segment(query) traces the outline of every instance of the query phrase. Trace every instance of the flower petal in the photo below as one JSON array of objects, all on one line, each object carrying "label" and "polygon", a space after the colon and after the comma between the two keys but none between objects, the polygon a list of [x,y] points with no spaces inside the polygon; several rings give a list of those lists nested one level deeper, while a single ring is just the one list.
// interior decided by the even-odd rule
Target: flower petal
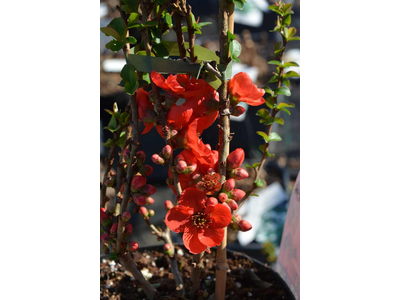
[{"label": "flower petal", "polygon": [[207,206],[204,212],[206,215],[210,214],[211,219],[213,219],[212,223],[210,223],[210,228],[223,228],[229,225],[231,221],[231,211],[228,206],[220,204],[215,205],[217,206]]},{"label": "flower petal", "polygon": [[179,199],[179,205],[177,206],[186,206],[192,209],[194,214],[198,212],[203,211],[205,207],[205,202],[207,197],[205,193],[193,187],[192,187],[185,189],[182,193]]},{"label": "flower petal", "polygon": [[189,207],[184,206],[180,205],[177,205],[167,212],[165,219],[166,224],[172,231],[177,232],[183,232],[185,227],[189,224],[190,218],[190,217],[193,213],[193,209]]},{"label": "flower petal", "polygon": [[188,226],[187,228],[186,226],[183,236],[183,242],[185,246],[191,253],[196,254],[200,253],[205,250],[208,246],[200,242],[199,238],[198,237],[198,232],[197,228],[192,226]]},{"label": "flower petal", "polygon": [[210,227],[201,232],[199,232],[198,237],[201,243],[209,247],[213,247],[221,244],[222,241],[224,236],[224,229],[222,228],[214,228]]}]

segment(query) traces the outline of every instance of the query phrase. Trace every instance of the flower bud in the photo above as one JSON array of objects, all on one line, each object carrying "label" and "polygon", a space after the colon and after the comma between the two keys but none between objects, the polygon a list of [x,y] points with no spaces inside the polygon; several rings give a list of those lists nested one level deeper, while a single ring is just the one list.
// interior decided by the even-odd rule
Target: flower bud
[{"label": "flower bud", "polygon": [[146,203],[146,197],[140,194],[137,193],[133,195],[133,201],[138,205],[145,205]]},{"label": "flower bud", "polygon": [[153,163],[163,165],[165,162],[165,160],[157,154],[153,154],[151,160],[152,158]]},{"label": "flower bud", "polygon": [[248,172],[244,169],[240,168],[236,168],[230,172],[230,177],[237,180],[241,180],[246,178],[250,176],[249,175]]},{"label": "flower bud", "polygon": [[103,233],[105,234],[101,235],[101,240],[104,244],[108,244],[110,240],[110,235],[107,233]]},{"label": "flower bud", "polygon": [[180,154],[179,154],[175,157],[174,162],[175,166],[179,161],[184,161],[184,157]]},{"label": "flower bud", "polygon": [[162,150],[162,156],[167,160],[171,158],[172,157],[172,153],[173,151],[171,146],[170,145],[166,145]]},{"label": "flower bud", "polygon": [[151,209],[147,211],[149,212],[148,213],[149,217],[153,217],[155,215],[155,211]]},{"label": "flower bud", "polygon": [[149,196],[153,195],[156,191],[156,189],[153,185],[147,184],[143,186],[140,192],[145,196]]},{"label": "flower bud", "polygon": [[197,164],[191,164],[190,166],[189,164],[184,172],[184,174],[191,174],[196,170],[197,166]]},{"label": "flower bud", "polygon": [[140,169],[139,171],[141,175],[146,177],[151,175],[153,172],[153,167],[152,167],[149,165],[143,165]]},{"label": "flower bud", "polygon": [[146,204],[148,204],[149,205],[154,203],[154,199],[151,197],[147,197],[146,200]]},{"label": "flower bud", "polygon": [[218,200],[214,197],[209,197],[211,198],[208,198],[206,202],[206,206],[210,206],[208,205],[214,206],[218,204]]},{"label": "flower bud", "polygon": [[246,220],[242,220],[238,222],[239,229],[244,232],[248,231],[252,229],[252,225],[247,221]]},{"label": "flower bud", "polygon": [[229,199],[227,202],[231,210],[236,211],[234,210],[238,209],[238,205],[236,201],[232,199]]},{"label": "flower bud", "polygon": [[124,239],[128,238],[132,233],[133,232],[133,228],[131,224],[126,224],[123,236],[124,236]]},{"label": "flower bud", "polygon": [[243,149],[239,148],[237,148],[237,149],[230,153],[227,158],[227,170],[230,171],[232,170],[240,167],[244,160],[245,154]]},{"label": "flower bud", "polygon": [[240,221],[242,218],[240,217],[242,216],[238,214],[234,216],[234,217],[236,221],[235,220],[236,223]]},{"label": "flower bud", "polygon": [[139,210],[139,214],[144,218],[148,218],[148,211],[146,207],[142,206],[141,206]]},{"label": "flower bud", "polygon": [[133,193],[138,191],[144,187],[146,183],[147,179],[146,177],[137,175],[132,179],[131,186],[131,192]]},{"label": "flower bud", "polygon": [[137,250],[139,247],[138,243],[136,242],[128,242],[126,246],[126,250],[129,252],[133,252]]},{"label": "flower bud", "polygon": [[174,207],[173,203],[169,200],[166,200],[164,204],[164,208],[168,211]]},{"label": "flower bud", "polygon": [[131,219],[131,214],[128,212],[126,211],[122,213],[121,216],[121,220],[125,222],[129,221],[130,217]]},{"label": "flower bud", "polygon": [[228,192],[232,191],[235,187],[235,180],[233,179],[228,179],[224,184],[223,186],[223,190]]},{"label": "flower bud", "polygon": [[111,228],[110,231],[110,235],[113,239],[114,238],[117,236],[118,226],[118,222],[116,223],[114,223]]},{"label": "flower bud", "polygon": [[178,173],[180,174],[184,172],[186,170],[187,166],[186,162],[182,160],[177,163],[175,168]]},{"label": "flower bud", "polygon": [[122,152],[123,159],[128,162],[130,159],[130,152],[128,148],[125,148]]},{"label": "flower bud", "polygon": [[111,224],[112,221],[111,220],[110,216],[106,213],[106,209],[105,208],[101,208],[100,213],[100,221],[102,225],[107,227],[107,226]]},{"label": "flower bud", "polygon": [[138,151],[136,154],[137,161],[138,165],[142,165],[146,158],[146,155],[144,151]]},{"label": "flower bud", "polygon": [[238,106],[233,106],[232,113],[231,111],[232,116],[236,116],[237,117],[241,115],[246,111],[244,107],[237,105]]},{"label": "flower bud", "polygon": [[165,254],[170,255],[172,255],[172,248],[170,244],[166,243],[165,245],[164,243],[163,249]]},{"label": "flower bud", "polygon": [[232,190],[230,194],[233,199],[233,200],[238,201],[240,201],[246,194],[247,193],[240,189],[236,189]]},{"label": "flower bud", "polygon": [[228,199],[228,195],[225,193],[220,193],[219,196],[219,200],[222,202],[226,202]]}]

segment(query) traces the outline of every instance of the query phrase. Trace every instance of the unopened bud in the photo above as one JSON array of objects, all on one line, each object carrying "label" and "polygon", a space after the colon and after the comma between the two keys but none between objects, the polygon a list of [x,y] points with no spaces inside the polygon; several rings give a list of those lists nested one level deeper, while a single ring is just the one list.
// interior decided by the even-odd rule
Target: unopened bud
[{"label": "unopened bud", "polygon": [[186,162],[182,160],[177,163],[175,168],[178,173],[180,174],[184,172],[186,170],[187,166]]},{"label": "unopened bud", "polygon": [[164,244],[163,249],[165,254],[170,255],[172,255],[172,249],[171,245],[167,243],[168,244]]},{"label": "unopened bud", "polygon": [[153,167],[152,167],[149,165],[143,165],[140,169],[139,171],[141,175],[146,176],[144,177],[150,176],[153,172]]},{"label": "unopened bud", "polygon": [[129,252],[133,252],[137,250],[139,247],[138,243],[136,242],[128,242],[126,246],[126,250]]},{"label": "unopened bud", "polygon": [[238,148],[236,149],[228,155],[227,160],[227,170],[230,171],[234,169],[239,168],[243,162],[245,155],[244,150],[240,148]]},{"label": "unopened bud", "polygon": [[121,220],[125,222],[129,221],[130,217],[131,219],[131,214],[128,212],[126,211],[122,213],[121,216]]},{"label": "unopened bud", "polygon": [[214,206],[218,204],[218,200],[214,197],[209,197],[211,198],[208,198],[206,202],[206,206]]},{"label": "unopened bud", "polygon": [[149,217],[153,217],[155,215],[155,211],[151,209],[147,211],[149,212],[148,213]]},{"label": "unopened bud", "polygon": [[133,177],[131,184],[131,192],[133,193],[138,191],[144,187],[147,181],[147,178],[143,176],[137,176],[139,175]]},{"label": "unopened bud", "polygon": [[110,235],[113,239],[114,238],[117,236],[118,226],[118,222],[116,223],[114,223],[111,228],[110,231]]},{"label": "unopened bud", "polygon": [[219,196],[219,200],[222,202],[226,202],[228,199],[228,195],[225,193],[220,193]]},{"label": "unopened bud", "polygon": [[140,165],[141,166],[145,160],[146,159],[146,155],[144,151],[138,151],[136,154],[137,161],[138,165]]},{"label": "unopened bud", "polygon": [[247,221],[246,220],[242,220],[238,222],[239,229],[244,232],[247,231],[251,230],[252,229],[252,225]]},{"label": "unopened bud", "polygon": [[240,201],[246,194],[246,192],[240,189],[235,189],[230,192],[232,198],[236,201]]},{"label": "unopened bud", "polygon": [[223,190],[228,192],[232,191],[235,187],[235,180],[233,179],[228,179],[224,184],[223,186]]},{"label": "unopened bud", "polygon": [[165,159],[167,160],[171,158],[172,157],[172,153],[173,151],[171,146],[170,145],[166,145],[162,150],[162,154]]},{"label": "unopened bud", "polygon": [[166,200],[164,204],[164,208],[168,211],[174,207],[173,203],[169,200]]},{"label": "unopened bud", "polygon": [[146,200],[146,204],[148,204],[149,205],[154,203],[154,199],[151,197],[147,197]]},{"label": "unopened bud", "polygon": [[156,189],[153,185],[147,184],[143,186],[140,192],[145,196],[149,196],[153,195],[156,191]]},{"label": "unopened bud", "polygon": [[234,211],[234,210],[238,209],[238,205],[236,201],[232,199],[229,199],[227,202],[230,208],[230,209]]},{"label": "unopened bud", "polygon": [[152,158],[152,160],[155,164],[159,164],[163,165],[165,162],[165,160],[157,154],[153,154],[151,160]]},{"label": "unopened bud", "polygon": [[148,211],[146,207],[142,206],[141,208],[140,206],[139,213],[143,218],[147,218],[148,216]]},{"label": "unopened bud", "polygon": [[103,226],[107,226],[111,224],[112,221],[111,220],[110,216],[106,213],[106,209],[105,208],[101,208],[100,213],[100,221]]},{"label": "unopened bud", "polygon": [[250,176],[249,175],[248,172],[244,169],[241,168],[237,168],[230,172],[230,177],[237,180],[241,180],[246,178]]},{"label": "unopened bud", "polygon": [[107,233],[105,233],[101,235],[101,241],[106,244],[109,243],[110,239],[110,235]]},{"label": "unopened bud", "polygon": [[123,150],[122,153],[123,159],[128,162],[130,159],[130,152],[128,148],[127,148]]},{"label": "unopened bud", "polygon": [[124,236],[124,239],[128,238],[132,233],[133,232],[133,228],[131,224],[126,224],[123,236]]},{"label": "unopened bud", "polygon": [[133,195],[133,201],[138,205],[145,205],[146,203],[146,197],[140,194],[137,194],[137,193]]},{"label": "unopened bud", "polygon": [[197,164],[191,164],[190,166],[189,164],[184,172],[184,174],[191,174],[196,170],[197,166]]}]

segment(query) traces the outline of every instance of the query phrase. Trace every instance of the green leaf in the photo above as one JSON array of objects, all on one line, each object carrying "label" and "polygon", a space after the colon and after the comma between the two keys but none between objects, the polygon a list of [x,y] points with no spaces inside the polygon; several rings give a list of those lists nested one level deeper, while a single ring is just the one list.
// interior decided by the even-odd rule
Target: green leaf
[{"label": "green leaf", "polygon": [[129,113],[125,112],[124,112],[120,115],[119,120],[119,121],[122,125],[126,125],[127,124],[129,120],[129,115],[130,117]]},{"label": "green leaf", "polygon": [[128,20],[128,28],[132,28],[130,27],[140,24],[138,23],[139,21],[139,16],[141,16],[137,13],[131,13]]},{"label": "green leaf", "polygon": [[[201,22],[196,25],[201,28],[204,26],[210,25],[213,23],[211,22]],[[228,34],[229,36],[229,33]]]},{"label": "green leaf", "polygon": [[273,157],[276,155],[274,154],[273,154],[268,151],[266,153],[267,157]]},{"label": "green leaf", "polygon": [[126,136],[126,134],[124,130],[123,132],[121,132],[120,136],[116,144],[121,148],[123,148],[125,142]]},{"label": "green leaf", "polygon": [[279,89],[275,90],[275,92],[276,94],[281,95],[290,96],[291,94],[290,90],[285,86],[280,87]]},{"label": "green leaf", "polygon": [[286,107],[294,108],[295,106],[295,104],[293,103],[287,103],[281,102],[283,103],[279,103],[279,106],[278,104],[277,109],[279,109],[279,110]]},{"label": "green leaf", "polygon": [[234,34],[233,34],[228,30],[227,36],[228,40],[228,44],[229,43],[237,38],[236,37]]},{"label": "green leaf", "polygon": [[292,37],[287,40],[289,41],[299,41],[300,39],[300,37]]},{"label": "green leaf", "polygon": [[171,28],[173,26],[172,22],[172,18],[170,14],[168,13],[166,13],[165,16],[165,20],[169,28]]},{"label": "green leaf", "polygon": [[291,23],[291,15],[289,14],[290,15],[286,15],[283,19],[283,24],[287,26],[289,26]]},{"label": "green leaf", "polygon": [[167,58],[169,57],[169,53],[167,48],[161,43],[157,44],[153,44],[153,48],[156,53],[157,57]]},{"label": "green leaf", "polygon": [[[297,31],[295,27],[290,27],[288,30],[287,35],[287,39],[291,38],[292,37],[296,34]],[[290,18],[290,15],[289,16]]]},{"label": "green leaf", "polygon": [[266,86],[264,89],[266,93],[270,94],[270,95],[274,96],[275,93],[274,92],[269,86]]},{"label": "green leaf", "polygon": [[115,129],[117,126],[117,121],[114,115],[113,115],[110,120],[108,126],[109,129],[114,130],[115,130]]},{"label": "green leaf", "polygon": [[235,40],[234,40],[229,44],[230,46],[230,51],[232,58],[236,58],[240,55],[241,51],[241,46],[239,42]]},{"label": "green leaf", "polygon": [[277,133],[273,132],[272,132],[269,137],[269,140],[272,141],[281,141],[282,139]]},{"label": "green leaf", "polygon": [[291,66],[299,67],[299,65],[295,62],[286,62],[288,63],[284,63],[283,66],[285,68]]},{"label": "green leaf", "polygon": [[287,72],[283,75],[283,77],[284,79],[294,77],[300,77],[300,76],[297,72],[291,71]]},{"label": "green leaf", "polygon": [[265,182],[261,179],[260,178],[256,180],[255,179],[254,184],[259,188],[261,188],[265,186]]},{"label": "green leaf", "polygon": [[290,111],[284,108],[281,108],[280,110],[285,112],[289,115],[291,115]]},{"label": "green leaf", "polygon": [[282,13],[279,8],[279,6],[275,5],[271,5],[267,7],[269,8],[267,9],[269,9],[274,12],[279,14],[282,15]]},{"label": "green leaf", "polygon": [[269,142],[269,138],[267,134],[266,133],[261,131],[257,131],[256,133],[262,137],[264,139],[265,143],[268,143]]},{"label": "green leaf", "polygon": [[156,21],[148,21],[143,24],[145,28],[146,27],[150,27],[157,26],[158,24],[158,22]]},{"label": "green leaf", "polygon": [[279,78],[277,75],[273,75],[267,83],[273,83],[278,82]]},{"label": "green leaf", "polygon": [[138,12],[139,0],[122,0],[122,2],[126,5],[122,5],[121,8],[124,11],[128,13],[132,13],[136,12],[136,13]]},{"label": "green leaf", "polygon": [[260,163],[254,163],[252,166],[252,168],[256,168],[260,165],[262,164]]},{"label": "green leaf", "polygon": [[281,66],[282,63],[280,61],[274,60],[272,60],[267,63],[270,64]]},{"label": "green leaf", "polygon": [[131,44],[135,44],[137,42],[136,38],[132,37],[134,36],[128,36],[130,37],[126,37],[126,41]]},{"label": "green leaf", "polygon": [[239,8],[237,9],[241,10],[245,7],[244,6],[245,1],[241,0],[233,0],[234,3],[236,8]]},{"label": "green leaf", "polygon": [[284,80],[283,79],[283,84],[289,88],[290,88],[290,80],[288,79]]},{"label": "green leaf", "polygon": [[282,10],[283,14],[285,15],[291,10],[292,6],[292,4],[288,3],[289,4],[285,4]]},{"label": "green leaf", "polygon": [[118,42],[118,41],[114,39],[112,40],[104,46],[106,47],[106,48],[111,50],[112,51],[117,52],[122,49],[125,44],[124,42]]},{"label": "green leaf", "polygon": [[270,117],[270,114],[268,110],[266,109],[261,109],[257,111],[256,115],[261,117],[262,118],[266,120]]},{"label": "green leaf", "polygon": [[105,143],[101,144],[107,147],[111,147],[115,144],[114,143],[112,139],[108,139]]},{"label": "green leaf", "polygon": [[249,196],[252,196],[259,197],[259,195],[254,193],[253,193]]},{"label": "green leaf", "polygon": [[276,97],[268,97],[264,100],[266,100],[266,104],[269,108],[273,109],[274,108],[275,98]]},{"label": "green leaf", "polygon": [[276,117],[274,118],[274,122],[275,122],[281,125],[284,125],[284,120],[282,118]]},{"label": "green leaf", "polygon": [[260,145],[259,146],[258,148],[263,154],[266,146],[265,144],[264,144]]},{"label": "green leaf", "polygon": [[115,18],[105,27],[101,28],[101,31],[107,36],[113,36],[117,41],[122,42],[123,42],[126,36],[127,30],[126,24],[125,23],[123,19],[119,17],[120,18]]},{"label": "green leaf", "polygon": [[138,80],[137,79],[137,75],[133,66],[126,64],[121,71],[120,75],[123,80],[125,81],[125,84],[124,88],[127,94],[132,95],[133,95],[139,86]]},{"label": "green leaf", "polygon": [[278,49],[274,51],[274,54],[278,54],[284,50],[285,50],[285,47]]}]

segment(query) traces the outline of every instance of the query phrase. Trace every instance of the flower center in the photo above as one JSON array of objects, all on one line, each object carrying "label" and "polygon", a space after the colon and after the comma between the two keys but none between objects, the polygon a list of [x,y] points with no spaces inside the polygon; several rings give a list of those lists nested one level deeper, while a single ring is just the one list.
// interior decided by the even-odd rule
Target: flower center
[{"label": "flower center", "polygon": [[192,218],[192,225],[202,229],[203,228],[208,228],[210,224],[208,223],[212,223],[211,214],[207,215],[201,212],[198,213],[193,215]]},{"label": "flower center", "polygon": [[218,173],[211,173],[203,176],[203,178],[196,185],[199,190],[204,191],[207,195],[211,195],[215,192],[220,190],[221,189],[220,176]]}]

